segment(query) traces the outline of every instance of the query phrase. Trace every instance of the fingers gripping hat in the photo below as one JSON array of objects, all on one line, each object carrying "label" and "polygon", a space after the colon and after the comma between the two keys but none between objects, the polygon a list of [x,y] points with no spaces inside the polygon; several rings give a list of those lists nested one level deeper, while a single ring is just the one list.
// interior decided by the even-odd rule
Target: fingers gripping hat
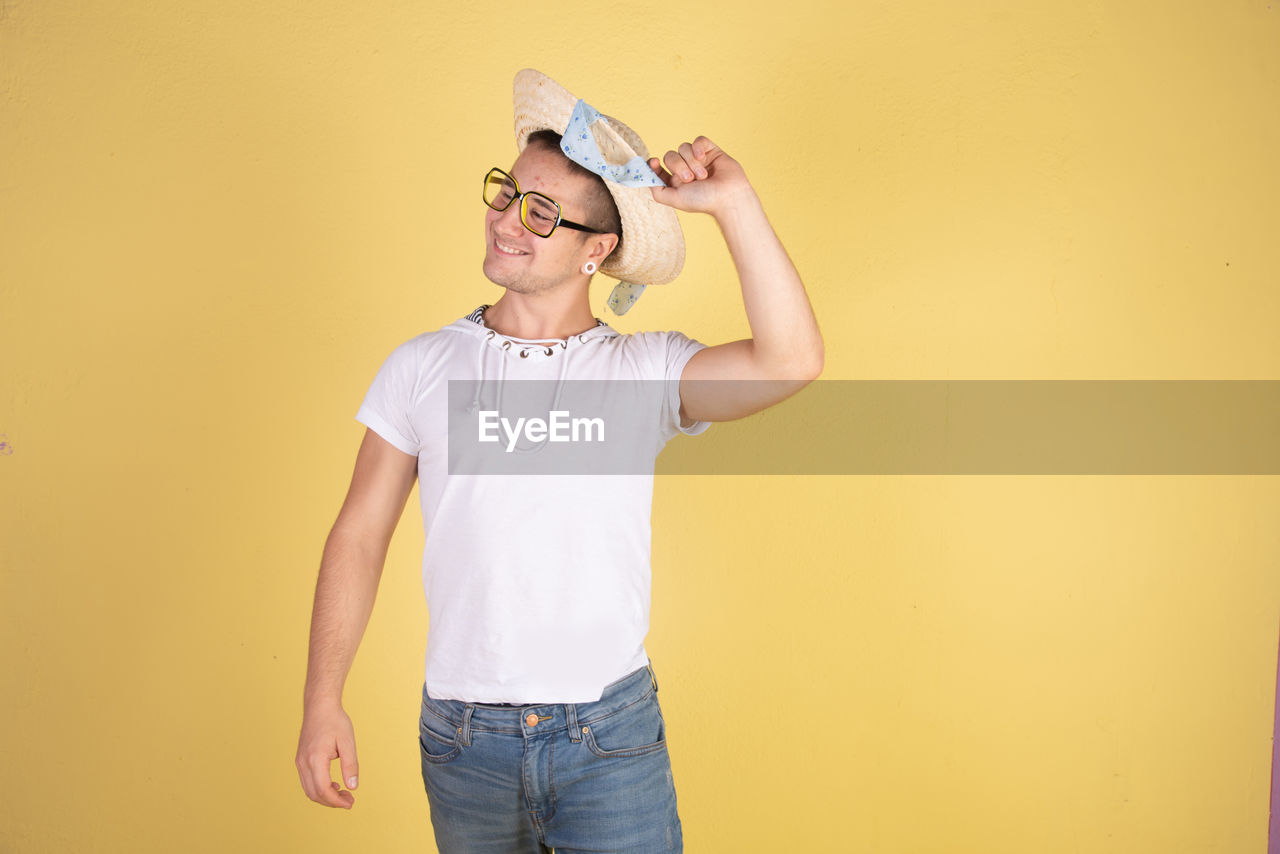
[{"label": "fingers gripping hat", "polygon": [[665,284],[675,279],[683,267],[685,252],[684,239],[675,210],[654,200],[649,187],[664,185],[647,164],[649,153],[640,137],[624,123],[600,113],[541,72],[525,68],[516,74],[514,82],[514,122],[518,151],[524,151],[531,133],[544,128],[562,135],[561,149],[570,159],[602,178],[618,209],[624,237],[618,247],[600,267],[600,272],[619,279],[607,303],[618,316],[627,312],[647,285]]}]

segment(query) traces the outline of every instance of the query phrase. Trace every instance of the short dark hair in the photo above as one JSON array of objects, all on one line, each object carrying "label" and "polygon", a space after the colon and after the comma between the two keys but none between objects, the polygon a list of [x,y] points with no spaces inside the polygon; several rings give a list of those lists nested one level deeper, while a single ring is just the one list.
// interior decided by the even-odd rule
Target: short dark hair
[{"label": "short dark hair", "polygon": [[[560,147],[562,135],[549,129],[540,129],[531,133],[527,140],[527,146],[535,145],[559,153],[571,170],[593,180],[594,188],[587,202],[587,225],[601,231],[618,235],[618,242],[611,254],[615,253],[623,238],[621,219],[615,202],[602,177],[568,158]],[[590,233],[582,232],[586,237],[590,238]]]}]

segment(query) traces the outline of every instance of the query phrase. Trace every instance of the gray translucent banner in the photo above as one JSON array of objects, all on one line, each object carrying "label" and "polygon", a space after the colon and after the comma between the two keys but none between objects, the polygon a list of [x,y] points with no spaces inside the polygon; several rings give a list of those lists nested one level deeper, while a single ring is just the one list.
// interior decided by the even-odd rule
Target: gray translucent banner
[{"label": "gray translucent banner", "polygon": [[[908,380],[817,380],[794,393],[794,385],[762,381],[707,381],[682,384],[683,396],[723,418],[745,403],[789,397],[757,414],[731,421],[716,421],[704,435],[667,441],[674,434],[670,399],[673,383],[626,381],[449,382],[450,473],[679,474],[905,474],[1280,475],[1280,381]],[[512,430],[524,417],[526,425],[553,421],[559,441],[539,440],[540,431]],[[500,390],[502,414],[488,415],[489,441],[480,442],[479,410],[495,413]],[[482,385],[483,406],[469,412]],[[597,418],[602,435],[586,436]]]},{"label": "gray translucent banner", "polygon": [[453,380],[448,382],[448,470],[450,474],[653,474],[654,461],[666,442],[662,426],[665,397],[678,395],[678,384],[659,381]]}]

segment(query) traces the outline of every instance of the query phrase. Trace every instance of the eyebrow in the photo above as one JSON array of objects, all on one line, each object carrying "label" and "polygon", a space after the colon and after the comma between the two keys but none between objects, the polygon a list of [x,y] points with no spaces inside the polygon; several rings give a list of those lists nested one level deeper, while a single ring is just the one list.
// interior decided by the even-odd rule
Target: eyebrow
[{"label": "eyebrow", "polygon": [[[584,207],[581,213],[576,215],[571,215],[565,208],[565,203],[562,197],[558,196],[554,196],[541,190],[535,190],[532,192],[537,192],[547,197],[560,204],[563,218],[573,222],[582,223],[584,218],[590,215],[590,210]],[[528,187],[522,185],[520,180],[510,168],[505,172],[516,182],[517,186],[521,186],[522,191],[528,191]]]}]

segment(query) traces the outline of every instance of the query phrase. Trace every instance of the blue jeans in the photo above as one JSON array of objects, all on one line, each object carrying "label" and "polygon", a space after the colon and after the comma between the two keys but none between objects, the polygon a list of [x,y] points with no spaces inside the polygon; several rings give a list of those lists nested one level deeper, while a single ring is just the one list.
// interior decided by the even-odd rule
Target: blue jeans
[{"label": "blue jeans", "polygon": [[430,698],[424,682],[419,741],[421,768],[439,854],[543,854],[553,848],[559,854],[578,852],[683,852],[683,842],[662,714],[657,699],[657,684],[650,664],[610,684],[595,703],[506,706]]}]

